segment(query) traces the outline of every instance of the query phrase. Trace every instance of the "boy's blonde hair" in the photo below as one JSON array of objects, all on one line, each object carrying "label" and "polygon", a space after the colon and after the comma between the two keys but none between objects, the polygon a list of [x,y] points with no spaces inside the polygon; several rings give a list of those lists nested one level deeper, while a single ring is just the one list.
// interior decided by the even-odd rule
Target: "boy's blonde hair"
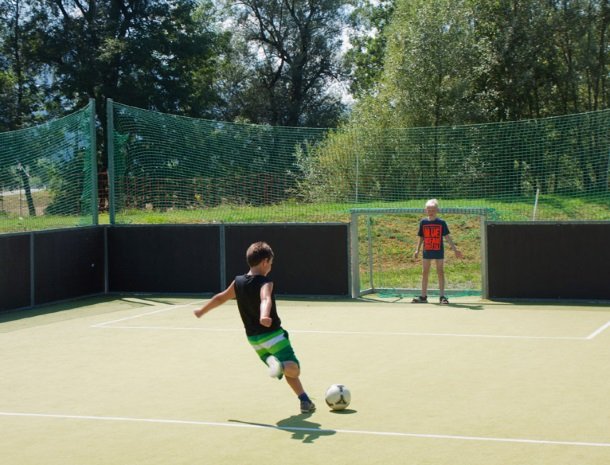
[{"label": "boy's blonde hair", "polygon": [[439,204],[437,200],[438,199],[431,199],[427,201],[425,205],[426,209],[428,207],[434,207],[439,208]]}]

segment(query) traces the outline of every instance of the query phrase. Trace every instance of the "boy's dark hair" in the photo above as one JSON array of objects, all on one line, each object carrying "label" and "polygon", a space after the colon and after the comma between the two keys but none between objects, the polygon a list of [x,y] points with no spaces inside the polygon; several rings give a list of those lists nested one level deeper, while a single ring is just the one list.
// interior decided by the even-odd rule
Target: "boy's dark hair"
[{"label": "boy's dark hair", "polygon": [[273,259],[274,255],[273,251],[267,243],[263,242],[257,242],[250,245],[246,253],[246,258],[247,262],[250,267],[256,266],[266,259]]}]

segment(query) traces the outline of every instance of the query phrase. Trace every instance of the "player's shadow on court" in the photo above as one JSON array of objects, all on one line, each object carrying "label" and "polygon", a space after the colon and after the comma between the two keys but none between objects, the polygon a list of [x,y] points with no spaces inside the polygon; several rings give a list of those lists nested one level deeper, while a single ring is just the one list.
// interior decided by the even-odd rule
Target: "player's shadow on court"
[{"label": "player's shadow on court", "polygon": [[307,420],[312,414],[298,414],[278,421],[276,425],[236,420],[230,420],[228,421],[249,425],[285,431],[292,434],[291,439],[297,440],[306,443],[312,443],[319,438],[323,436],[331,436],[337,434],[336,430],[321,428],[321,424]]},{"label": "player's shadow on court", "polygon": [[450,302],[452,303],[449,303],[448,307],[453,308],[461,308],[476,311],[480,311],[484,310],[484,306],[479,304],[472,304],[456,303]]}]

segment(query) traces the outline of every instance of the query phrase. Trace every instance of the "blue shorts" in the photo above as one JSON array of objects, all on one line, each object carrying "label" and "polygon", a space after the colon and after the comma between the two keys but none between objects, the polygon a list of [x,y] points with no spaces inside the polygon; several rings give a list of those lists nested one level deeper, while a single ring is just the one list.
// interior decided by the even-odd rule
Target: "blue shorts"
[{"label": "blue shorts", "polygon": [[436,250],[428,251],[424,250],[423,253],[423,258],[426,259],[444,259],[444,250]]}]

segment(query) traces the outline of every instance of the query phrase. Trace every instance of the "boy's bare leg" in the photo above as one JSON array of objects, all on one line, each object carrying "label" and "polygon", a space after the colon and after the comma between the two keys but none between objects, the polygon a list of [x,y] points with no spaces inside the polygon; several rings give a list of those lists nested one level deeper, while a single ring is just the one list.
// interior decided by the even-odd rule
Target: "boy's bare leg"
[{"label": "boy's bare leg", "polygon": [[299,367],[296,363],[292,362],[284,362],[284,373],[287,382],[297,396],[302,395],[305,391],[299,377],[300,371]]},{"label": "boy's bare leg", "polygon": [[284,373],[286,377],[286,381],[300,400],[300,408],[301,414],[311,414],[316,410],[316,406],[306,394],[299,377],[300,373],[300,369],[297,363],[293,362],[284,362]]},{"label": "boy's bare leg", "polygon": [[422,262],[423,269],[422,274],[422,296],[425,297],[427,296],[428,285],[430,268],[431,266],[432,260],[428,259],[423,259]]},{"label": "boy's bare leg", "polygon": [[436,260],[437,273],[438,277],[439,285],[440,296],[444,296],[445,294],[445,288],[444,267],[444,261],[445,260],[441,259]]}]

